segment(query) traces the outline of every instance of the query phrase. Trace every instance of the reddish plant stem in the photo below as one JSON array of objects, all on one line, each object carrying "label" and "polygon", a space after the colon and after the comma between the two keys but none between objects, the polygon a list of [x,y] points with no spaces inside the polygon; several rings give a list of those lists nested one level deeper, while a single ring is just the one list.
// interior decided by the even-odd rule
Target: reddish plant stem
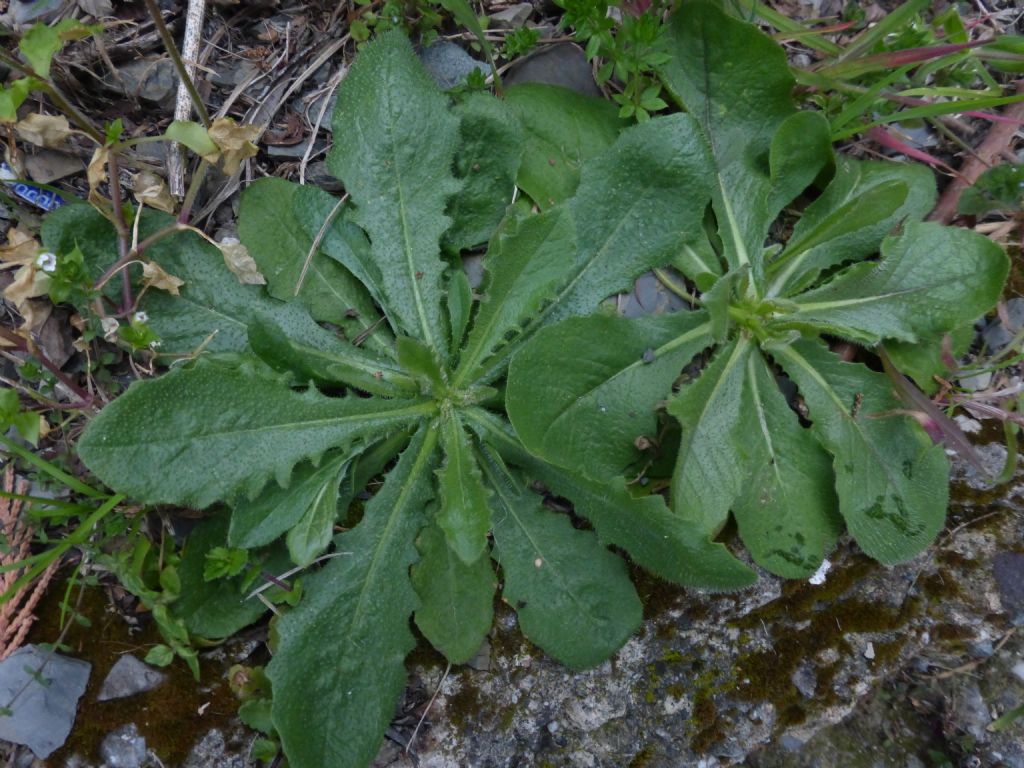
[{"label": "reddish plant stem", "polygon": [[[119,262],[127,262],[131,249],[131,235],[124,214],[124,208],[121,195],[119,166],[116,151],[112,149],[108,154],[108,172],[114,223],[117,234]],[[126,269],[122,274],[122,312],[128,312],[133,304],[130,274]]]},{"label": "reddish plant stem", "polygon": [[28,340],[0,325],[0,337],[11,343],[20,350],[37,358],[41,364],[57,378],[64,386],[78,397],[80,402],[59,407],[69,410],[86,410],[91,408],[93,401],[93,395],[82,388],[73,381],[52,361],[48,358],[42,350]]},{"label": "reddish plant stem", "polygon": [[165,237],[180,231],[187,231],[188,227],[176,224],[158,231],[141,241],[135,248],[130,250],[118,259],[97,281],[93,286],[94,290],[99,290],[119,271],[132,261],[138,259],[154,243]]},{"label": "reddish plant stem", "polygon": [[[947,224],[956,216],[960,197],[967,188],[974,184],[984,171],[988,169],[999,155],[1011,145],[1019,127],[1019,121],[1024,120],[1024,102],[1019,102],[1010,106],[1003,115],[1010,121],[1000,121],[993,123],[986,137],[976,150],[976,154],[965,161],[959,171],[946,187],[934,209],[927,218],[932,221],[937,221]],[[1017,82],[1017,94],[1024,94],[1024,79]]]}]

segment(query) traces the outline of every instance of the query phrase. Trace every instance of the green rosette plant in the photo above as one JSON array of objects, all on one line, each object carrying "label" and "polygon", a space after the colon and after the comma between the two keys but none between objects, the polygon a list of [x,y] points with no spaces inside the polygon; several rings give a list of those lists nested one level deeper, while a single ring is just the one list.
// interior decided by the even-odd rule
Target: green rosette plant
[{"label": "green rosette plant", "polygon": [[[829,345],[842,339],[871,349],[886,342],[896,360],[914,361],[915,372],[927,368],[922,348],[938,349],[942,335],[968,326],[996,303],[1008,272],[1008,259],[998,246],[973,232],[920,221],[935,202],[934,180],[928,169],[894,163],[862,162],[833,156],[826,121],[819,114],[796,111],[791,98],[793,84],[782,49],[752,26],[730,18],[708,5],[686,4],[671,22],[667,46],[673,57],[660,71],[666,89],[691,118],[680,141],[691,147],[701,182],[670,201],[678,210],[708,212],[708,227],[673,254],[672,264],[685,276],[693,310],[635,320],[604,313],[565,319],[534,334],[511,363],[507,391],[507,410],[518,435],[531,453],[559,466],[580,468],[593,479],[618,475],[645,462],[644,446],[655,444],[661,407],[682,427],[671,485],[671,505],[680,525],[697,526],[710,542],[733,516],[744,544],[757,564],[784,577],[805,578],[815,571],[845,526],[864,552],[884,563],[901,562],[924,550],[944,524],[950,468],[942,446],[933,444],[895,396],[891,380],[862,363],[845,361]],[[815,181],[831,179],[793,222],[779,216]],[[692,375],[693,360],[707,363]]]},{"label": "green rosette plant", "polygon": [[[497,583],[527,637],[570,668],[591,666],[611,656],[641,623],[641,606],[617,547],[654,574],[680,584],[723,590],[749,586],[755,574],[654,495],[634,495],[622,477],[598,478],[529,453],[505,416],[503,390],[509,359],[545,325],[593,311],[604,298],[629,286],[635,274],[665,262],[703,232],[704,208],[678,205],[695,188],[711,192],[702,137],[692,116],[678,114],[627,130],[595,100],[575,117],[578,142],[555,147],[530,109],[555,110],[557,95],[539,86],[509,89],[508,104],[479,93],[454,105],[434,87],[403,36],[390,32],[364,47],[339,91],[329,168],[345,184],[346,198],[270,177],[248,187],[241,201],[239,235],[267,282],[266,288],[238,283],[215,247],[190,231],[153,238],[173,223],[147,211],[138,236],[154,241],[145,255],[183,282],[179,295],[147,290],[141,303],[165,359],[182,358],[162,377],[134,384],[91,422],[77,444],[81,459],[102,481],[142,502],[204,508],[223,503],[230,522],[203,527],[202,546],[187,543],[184,558],[199,575],[205,552],[263,548],[282,538],[293,562],[306,567],[300,601],[276,621],[274,657],[266,669],[273,686],[272,721],[295,768],[364,766],[374,758],[405,682],[404,658],[416,643],[408,620],[454,664],[471,659],[490,629]],[[58,255],[78,248],[92,274],[101,274],[116,258],[116,235],[101,214],[85,206],[70,206],[49,217],[43,239]],[[483,284],[474,292],[458,257],[460,250],[489,240]],[[536,484],[570,501],[589,528],[547,508]],[[213,634],[223,636],[255,615],[224,608]],[[515,183],[542,202],[543,213],[509,203]],[[184,612],[188,631],[203,635],[214,617]],[[350,504],[384,470],[387,476],[364,503]]]}]

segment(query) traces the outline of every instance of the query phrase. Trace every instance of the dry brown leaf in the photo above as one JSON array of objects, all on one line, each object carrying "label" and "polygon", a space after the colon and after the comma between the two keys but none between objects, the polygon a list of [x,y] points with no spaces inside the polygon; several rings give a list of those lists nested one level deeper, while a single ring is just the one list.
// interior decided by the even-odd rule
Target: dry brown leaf
[{"label": "dry brown leaf", "polygon": [[221,149],[223,160],[223,170],[228,176],[237,172],[242,161],[256,155],[258,150],[253,142],[259,137],[259,128],[254,125],[240,125],[230,118],[218,118],[209,126],[208,133],[215,144]]},{"label": "dry brown leaf", "polygon": [[24,304],[31,298],[37,298],[48,294],[51,280],[49,276],[33,262],[21,266],[15,276],[14,280],[3,292],[4,298],[13,303],[20,313]]},{"label": "dry brown leaf", "polygon": [[87,177],[91,195],[95,192],[98,186],[106,180],[107,176],[107,162],[109,154],[109,147],[99,147],[95,151],[89,163],[87,170]]},{"label": "dry brown leaf", "polygon": [[136,201],[170,214],[174,213],[175,203],[164,180],[156,174],[148,171],[142,171],[134,177],[133,190]]},{"label": "dry brown leaf", "polygon": [[31,113],[15,124],[15,130],[22,139],[37,146],[51,148],[60,148],[65,145],[68,138],[73,132],[67,119],[61,115],[45,115],[38,113]]},{"label": "dry brown leaf", "polygon": [[178,296],[180,287],[184,285],[184,281],[166,272],[164,269],[154,262],[147,262],[143,264],[143,279],[145,288],[154,288],[167,291],[173,295]]},{"label": "dry brown leaf", "polygon": [[266,281],[246,247],[233,237],[224,237],[218,246],[221,251],[227,266],[239,279],[241,283],[252,285],[265,285]]},{"label": "dry brown leaf", "polygon": [[52,304],[48,301],[35,300],[48,295],[51,280],[50,276],[33,261],[20,267],[13,281],[3,292],[4,298],[11,302],[25,321],[15,332],[27,338],[41,328],[52,312]]},{"label": "dry brown leaf", "polygon": [[101,325],[104,335],[104,339],[109,342],[113,342],[117,339],[119,326],[120,325],[117,319],[112,317],[105,317],[101,319]]},{"label": "dry brown leaf", "polygon": [[28,264],[35,262],[41,249],[40,244],[31,234],[17,226],[8,230],[7,243],[0,247],[0,269],[7,269]]}]

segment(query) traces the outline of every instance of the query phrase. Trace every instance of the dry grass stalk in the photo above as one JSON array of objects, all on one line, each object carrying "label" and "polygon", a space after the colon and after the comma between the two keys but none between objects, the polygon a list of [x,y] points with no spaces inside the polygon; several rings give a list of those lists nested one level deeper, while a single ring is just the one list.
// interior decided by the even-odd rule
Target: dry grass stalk
[{"label": "dry grass stalk", "polygon": [[[5,659],[21,646],[35,618],[33,612],[59,565],[59,559],[53,562],[37,579],[26,585],[0,606],[0,660]],[[0,553],[0,564],[5,565],[29,557],[34,529],[19,519],[22,505],[21,501],[0,497],[0,531],[6,539],[6,553]],[[24,494],[28,485],[22,480],[15,481],[13,467],[9,462],[3,476],[3,490],[8,493]],[[21,568],[0,574],[0,594],[4,594],[15,584],[22,572]]]}]

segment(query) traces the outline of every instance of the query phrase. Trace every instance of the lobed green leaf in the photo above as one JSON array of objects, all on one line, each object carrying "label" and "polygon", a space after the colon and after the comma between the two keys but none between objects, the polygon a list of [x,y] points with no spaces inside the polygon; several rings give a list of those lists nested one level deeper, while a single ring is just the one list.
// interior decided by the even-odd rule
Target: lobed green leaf
[{"label": "lobed green leaf", "polygon": [[523,633],[552,657],[573,668],[584,668],[598,664],[616,652],[642,622],[642,608],[623,561],[603,547],[593,533],[574,529],[566,516],[546,511],[539,496],[530,492],[492,456],[483,465],[493,487],[494,557],[504,573],[503,597],[516,610]]},{"label": "lobed green leaf", "polygon": [[340,88],[333,123],[337,135],[349,137],[335,144],[327,159],[330,170],[344,182],[355,208],[351,218],[368,233],[374,259],[387,278],[378,285],[380,296],[397,326],[445,356],[448,348],[448,332],[444,309],[442,279],[446,267],[440,256],[439,239],[452,223],[445,213],[449,198],[462,187],[452,174],[452,162],[458,142],[458,120],[448,112],[446,101],[420,64],[407,39],[398,31],[379,36],[356,60]]},{"label": "lobed green leaf", "polygon": [[603,315],[570,319],[540,330],[512,361],[505,405],[516,432],[530,451],[559,466],[568,467],[596,479],[619,475],[643,457],[635,445],[638,438],[656,439],[656,408],[665,399],[681,369],[712,342],[706,312],[680,312],[632,319]]},{"label": "lobed green leaf", "polygon": [[337,556],[318,572],[304,578],[304,599],[278,622],[278,648],[266,671],[273,685],[272,719],[293,768],[365,768],[375,757],[406,681],[405,657],[416,644],[407,622],[419,603],[409,580],[409,568],[416,559],[414,540],[425,521],[424,508],[433,494],[430,481],[436,458],[436,430],[425,426],[419,430],[375,497],[369,501],[361,523],[337,538]]},{"label": "lobed green leaf", "polygon": [[796,307],[792,315],[783,319],[779,325],[809,325],[822,332],[873,344],[887,338],[912,342],[923,336],[945,332],[975,319],[991,308],[998,299],[1009,270],[1009,260],[1000,247],[988,239],[972,231],[933,223],[910,222],[900,236],[888,238],[882,243],[882,259],[878,262],[864,262],[850,267],[821,287],[805,292],[794,299]]},{"label": "lobed green leaf", "polygon": [[756,562],[771,572],[786,578],[807,578],[816,571],[842,530],[829,456],[807,428],[803,427],[779,390],[773,373],[760,353],[748,356],[743,406],[754,413],[756,427],[746,439],[759,445],[749,453],[760,457],[760,464],[743,485],[732,507],[741,538]]},{"label": "lobed green leaf", "polygon": [[459,120],[460,145],[455,157],[455,176],[463,182],[463,187],[450,199],[447,212],[453,224],[442,240],[445,249],[456,253],[486,243],[501,221],[513,197],[517,173],[522,155],[522,130],[507,104],[487,94],[474,93],[469,95],[451,111]]},{"label": "lobed green leaf", "polygon": [[491,492],[485,487],[469,440],[458,415],[454,413],[441,422],[441,444],[446,458],[442,468],[437,472],[441,503],[437,516],[437,524],[444,533],[449,547],[467,565],[477,562],[487,545],[487,536],[491,527],[491,516],[488,500]]},{"label": "lobed green leaf", "polygon": [[[308,234],[294,208],[308,204],[308,198],[313,197],[324,207],[335,202],[327,193],[315,188],[304,188],[299,184],[275,177],[266,177],[251,184],[242,194],[239,213],[239,236],[267,281],[267,289],[272,296],[283,301],[301,300],[314,319],[335,324],[351,339],[371,329],[380,318],[369,293],[356,277],[338,261],[329,257],[319,248],[310,253],[315,235]],[[367,340],[372,348],[379,334],[371,334]],[[301,280],[301,291],[295,292]]]},{"label": "lobed green leaf", "polygon": [[438,526],[428,525],[422,531],[416,543],[421,557],[411,571],[412,584],[421,602],[415,616],[417,626],[426,638],[453,664],[461,664],[470,660],[480,649],[491,627],[493,618],[493,603],[497,582],[488,557],[481,555],[473,562],[467,563],[452,550],[443,531]]},{"label": "lobed green leaf", "polygon": [[155,380],[136,383],[92,420],[78,444],[80,457],[100,480],[121,492],[147,502],[183,504],[200,508],[242,494],[254,496],[272,476],[283,486],[288,484],[292,467],[301,460],[320,456],[324,451],[377,437],[383,432],[415,424],[435,412],[436,404],[421,400],[390,400],[326,397],[313,390],[299,393],[249,366],[236,368],[201,360],[192,368],[178,368]]},{"label": "lobed green leaf", "polygon": [[522,125],[524,136],[524,149],[516,183],[544,211],[570,198],[575,191],[580,179],[580,169],[584,162],[600,154],[614,142],[624,123],[618,116],[616,106],[608,101],[582,95],[558,86],[534,83],[528,83],[509,88],[506,93],[506,103]]},{"label": "lobed green leaf", "polygon": [[949,466],[942,445],[932,445],[920,427],[901,414],[901,403],[892,395],[888,378],[859,364],[844,363],[820,342],[802,341],[778,350],[773,356],[798,387],[810,411],[813,432],[832,456],[840,511],[854,539],[867,554],[884,563],[902,562],[916,555],[932,541],[944,522],[948,500]]}]

